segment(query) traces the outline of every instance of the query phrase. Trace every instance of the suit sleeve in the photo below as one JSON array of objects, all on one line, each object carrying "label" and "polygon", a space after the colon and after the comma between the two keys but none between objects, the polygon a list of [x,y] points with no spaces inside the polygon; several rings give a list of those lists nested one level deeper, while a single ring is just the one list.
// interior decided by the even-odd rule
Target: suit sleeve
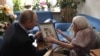
[{"label": "suit sleeve", "polygon": [[46,53],[47,49],[45,48],[41,50],[37,50],[37,48],[33,46],[31,41],[27,42],[25,45],[27,46],[26,50],[27,48],[27,52],[28,56],[42,56]]}]

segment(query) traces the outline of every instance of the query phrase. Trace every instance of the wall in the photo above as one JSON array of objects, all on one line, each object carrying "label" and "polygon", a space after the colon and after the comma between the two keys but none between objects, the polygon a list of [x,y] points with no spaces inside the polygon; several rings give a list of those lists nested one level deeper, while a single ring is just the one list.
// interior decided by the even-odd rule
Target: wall
[{"label": "wall", "polygon": [[6,1],[7,0],[0,0],[0,5],[5,5]]},{"label": "wall", "polygon": [[85,4],[84,2],[79,3],[81,4],[79,5],[77,11],[78,9],[78,13],[84,14],[92,16],[96,18],[99,18],[100,20],[100,0],[86,0]]}]

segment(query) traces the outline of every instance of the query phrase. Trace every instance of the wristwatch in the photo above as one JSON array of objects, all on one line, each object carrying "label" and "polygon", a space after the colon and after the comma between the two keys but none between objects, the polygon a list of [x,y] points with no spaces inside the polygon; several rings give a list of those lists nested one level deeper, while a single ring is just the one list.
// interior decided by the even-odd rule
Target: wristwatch
[{"label": "wristwatch", "polygon": [[34,39],[35,38],[35,34],[30,33],[28,34],[29,38],[31,35]]}]

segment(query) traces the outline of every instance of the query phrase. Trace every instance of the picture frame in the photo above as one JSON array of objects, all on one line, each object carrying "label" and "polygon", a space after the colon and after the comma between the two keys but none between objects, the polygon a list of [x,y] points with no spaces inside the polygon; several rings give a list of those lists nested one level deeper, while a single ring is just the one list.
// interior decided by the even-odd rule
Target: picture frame
[{"label": "picture frame", "polygon": [[44,38],[45,38],[50,35],[59,40],[59,39],[55,30],[53,23],[39,23],[38,25],[40,30],[41,30],[43,37]]}]

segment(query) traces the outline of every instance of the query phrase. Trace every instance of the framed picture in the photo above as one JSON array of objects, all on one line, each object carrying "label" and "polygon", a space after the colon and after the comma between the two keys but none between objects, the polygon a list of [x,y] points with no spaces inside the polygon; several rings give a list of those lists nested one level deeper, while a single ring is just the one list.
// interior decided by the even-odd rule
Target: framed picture
[{"label": "framed picture", "polygon": [[38,24],[38,25],[42,33],[44,39],[45,38],[48,36],[52,36],[57,39],[58,39],[58,37],[54,27],[53,23],[42,23]]}]

